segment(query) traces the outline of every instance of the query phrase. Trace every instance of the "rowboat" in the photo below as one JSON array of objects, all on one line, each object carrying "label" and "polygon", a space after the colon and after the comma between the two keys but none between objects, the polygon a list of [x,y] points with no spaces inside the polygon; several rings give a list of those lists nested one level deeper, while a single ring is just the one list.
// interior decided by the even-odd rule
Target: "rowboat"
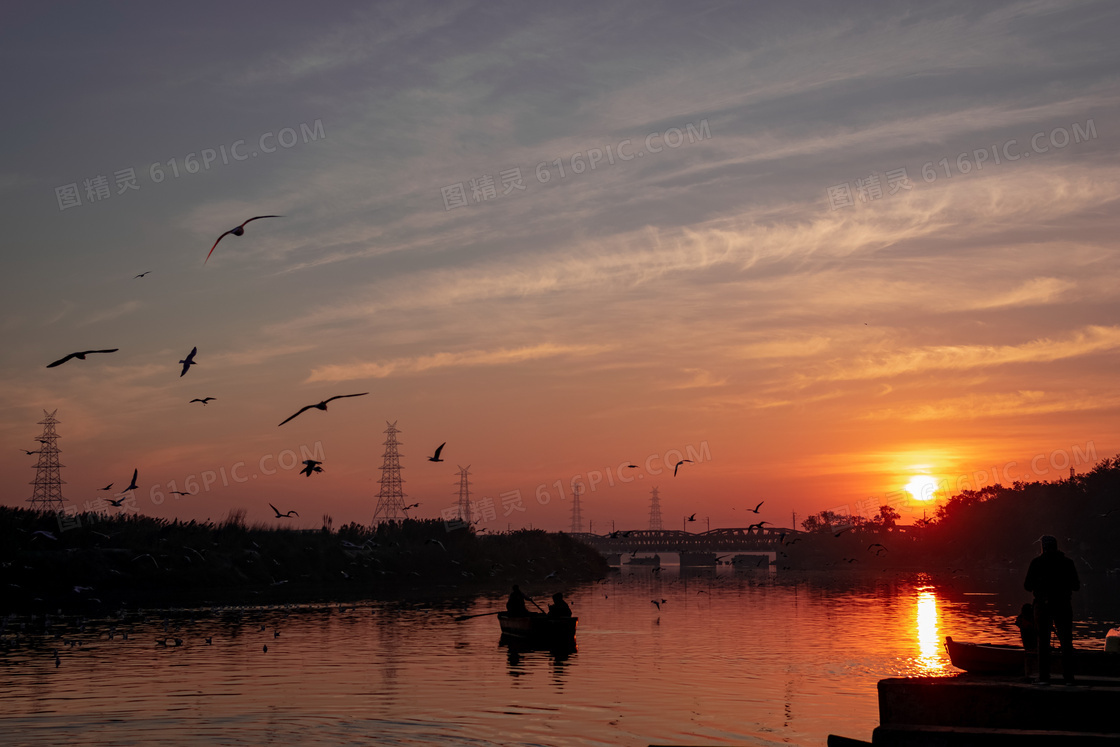
[{"label": "rowboat", "polygon": [[574,638],[578,622],[578,617],[553,617],[539,613],[532,613],[528,615],[512,616],[504,612],[497,615],[501,628],[502,635],[526,640],[550,642],[554,641],[559,642],[570,640]]},{"label": "rowboat", "polygon": [[[962,642],[955,641],[950,637],[946,637],[945,647],[953,666],[975,674],[993,674],[1024,675],[1029,659],[1035,669],[1037,656],[1033,651],[1028,653],[1020,646],[1011,645]],[[1120,653],[1106,651],[1098,649],[1075,649],[1074,656],[1077,675],[1120,677]],[[1056,646],[1051,648],[1051,671],[1060,674],[1062,670],[1060,651]]]}]

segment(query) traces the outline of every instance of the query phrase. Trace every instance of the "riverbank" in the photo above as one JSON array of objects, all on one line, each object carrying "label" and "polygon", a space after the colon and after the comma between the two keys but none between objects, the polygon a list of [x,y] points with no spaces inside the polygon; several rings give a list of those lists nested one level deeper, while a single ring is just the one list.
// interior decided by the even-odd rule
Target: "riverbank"
[{"label": "riverbank", "polygon": [[0,508],[0,611],[93,614],[123,606],[173,606],[197,604],[274,604],[367,598],[447,598],[508,591],[511,583],[550,592],[606,576],[610,567],[593,549],[565,535],[529,529],[496,535],[478,535],[468,528],[448,531],[442,521],[411,520],[369,528],[351,524],[337,531],[247,527],[234,516],[221,524],[170,521],[141,516],[78,515],[81,526],[62,532],[55,514],[24,509]]}]

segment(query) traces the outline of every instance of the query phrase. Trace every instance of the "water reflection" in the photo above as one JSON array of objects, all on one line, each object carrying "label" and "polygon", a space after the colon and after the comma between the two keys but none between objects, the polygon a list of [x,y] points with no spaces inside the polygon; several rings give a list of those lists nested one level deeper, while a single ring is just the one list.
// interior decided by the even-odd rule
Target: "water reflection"
[{"label": "water reflection", "polygon": [[926,586],[917,588],[916,617],[917,640],[920,653],[916,663],[920,673],[931,675],[944,673],[946,663],[942,647],[942,641],[939,630],[939,616],[937,598],[932,587]]}]

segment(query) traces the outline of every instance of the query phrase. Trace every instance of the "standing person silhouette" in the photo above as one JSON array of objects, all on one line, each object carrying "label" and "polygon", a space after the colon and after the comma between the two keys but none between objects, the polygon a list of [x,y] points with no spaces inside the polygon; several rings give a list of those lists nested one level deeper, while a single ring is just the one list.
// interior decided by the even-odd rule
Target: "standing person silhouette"
[{"label": "standing person silhouette", "polygon": [[1024,584],[1026,590],[1034,593],[1034,615],[1037,638],[1038,658],[1038,683],[1045,685],[1050,682],[1050,648],[1051,628],[1056,631],[1061,650],[1063,679],[1066,685],[1074,684],[1074,669],[1072,635],[1072,613],[1071,594],[1080,589],[1080,581],[1073,561],[1058,549],[1057,538],[1045,534],[1038,541],[1041,545],[1041,553],[1031,561]]}]

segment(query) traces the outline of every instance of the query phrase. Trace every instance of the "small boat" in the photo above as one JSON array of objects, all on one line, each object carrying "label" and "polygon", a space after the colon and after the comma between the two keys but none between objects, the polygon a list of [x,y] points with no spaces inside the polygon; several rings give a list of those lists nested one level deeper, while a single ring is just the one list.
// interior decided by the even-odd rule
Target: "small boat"
[{"label": "small boat", "polygon": [[520,639],[549,642],[561,642],[574,639],[579,617],[552,617],[539,613],[532,613],[528,615],[512,616],[506,613],[500,613],[497,615],[501,628],[502,635]]},{"label": "small boat", "polygon": [[[1019,645],[975,643],[954,641],[951,637],[946,637],[945,647],[953,666],[975,674],[991,674],[1024,675],[1029,659],[1035,669],[1037,655],[1033,651],[1028,653]],[[1074,655],[1076,675],[1120,677],[1120,654],[1097,649],[1075,649]],[[1051,648],[1051,671],[1060,674],[1062,670],[1060,651],[1056,646]]]}]

